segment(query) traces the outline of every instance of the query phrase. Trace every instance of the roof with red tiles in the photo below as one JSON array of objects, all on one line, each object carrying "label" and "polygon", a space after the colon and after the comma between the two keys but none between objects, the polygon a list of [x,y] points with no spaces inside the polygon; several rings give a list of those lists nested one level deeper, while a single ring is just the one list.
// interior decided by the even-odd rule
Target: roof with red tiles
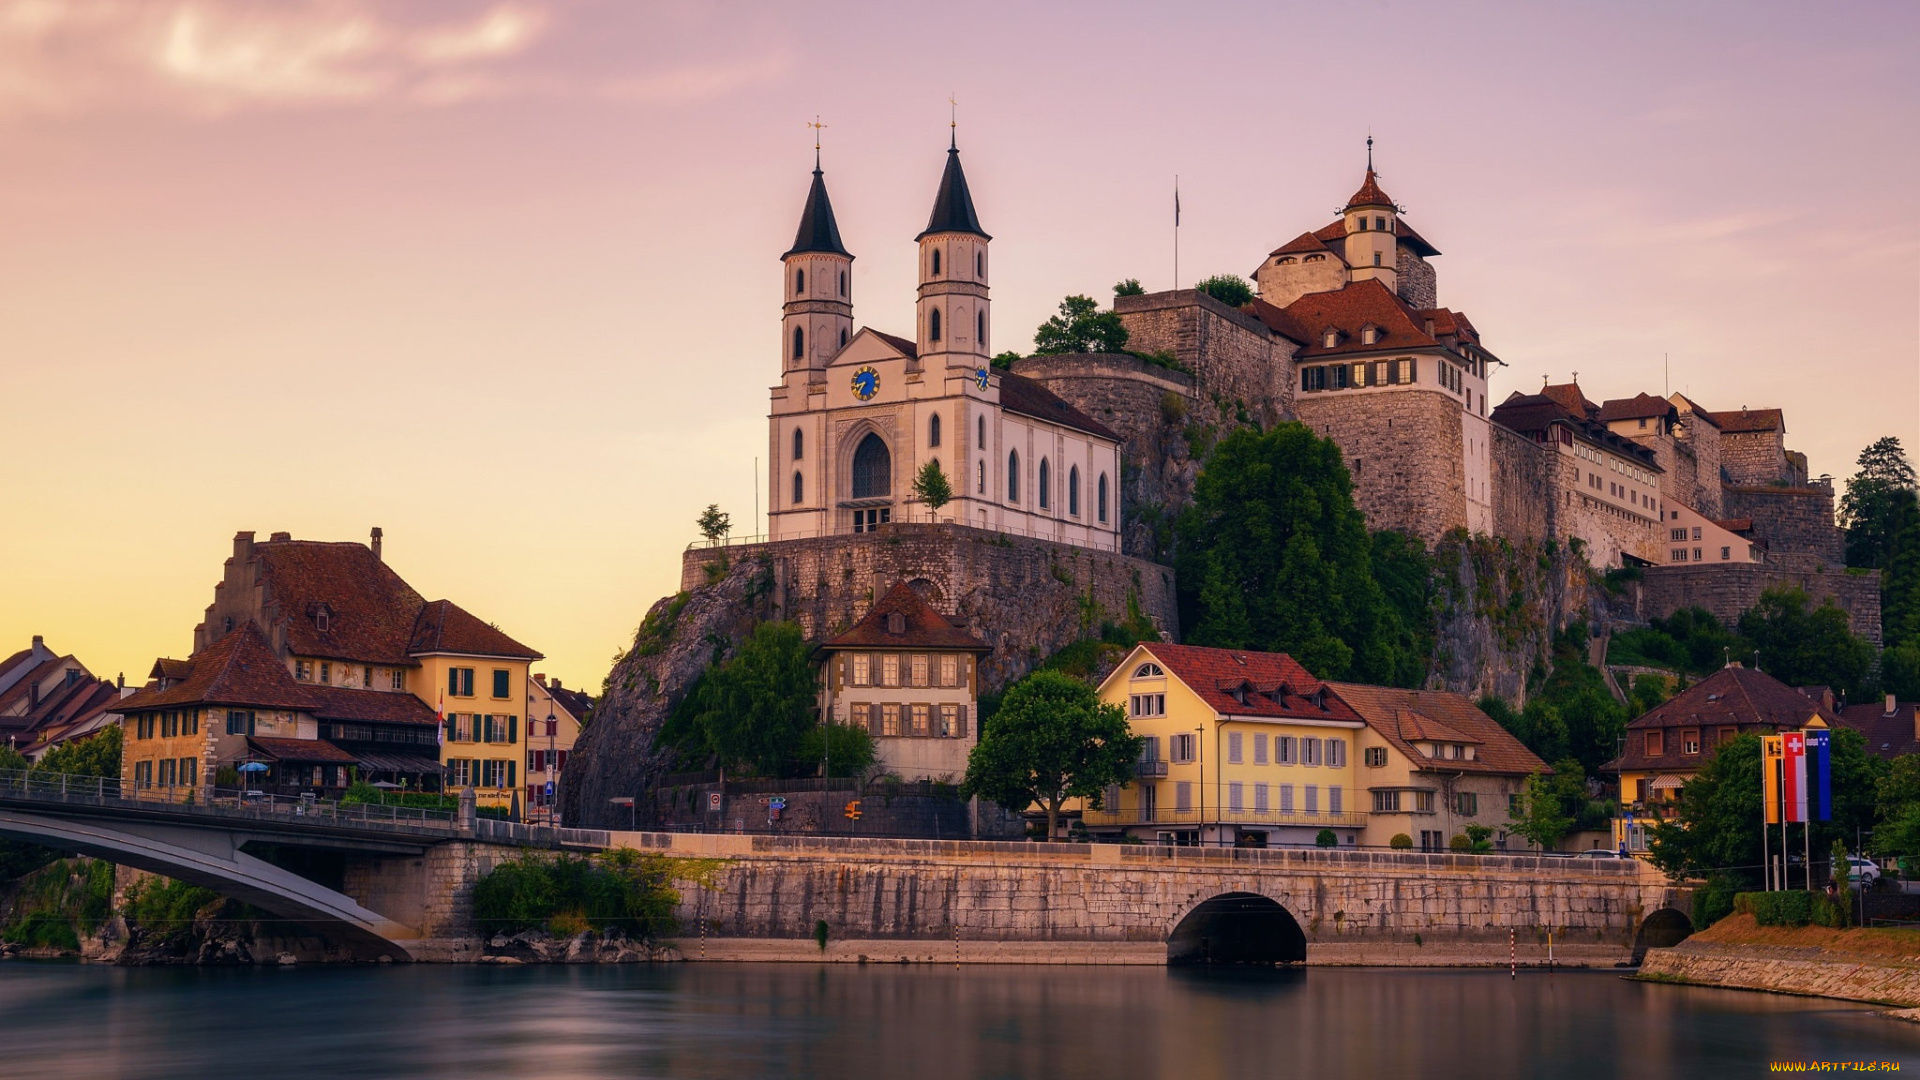
[{"label": "roof with red tiles", "polygon": [[193,662],[189,660],[166,658],[157,658],[150,674],[150,678],[178,681],[187,678],[192,672]]},{"label": "roof with red tiles", "polygon": [[1361,207],[1381,207],[1397,210],[1397,204],[1379,187],[1377,173],[1369,167],[1362,185],[1347,202],[1345,209],[1350,210]]},{"label": "roof with red tiles", "polygon": [[435,725],[440,721],[434,709],[412,694],[399,691],[383,691],[324,686],[304,686],[314,699],[313,714],[320,720],[390,724]]},{"label": "roof with red tiles", "polygon": [[1057,396],[1037,382],[1009,371],[999,373],[1000,404],[1005,410],[1092,434],[1111,441],[1121,441],[1116,433]]},{"label": "roof with red tiles", "polygon": [[420,610],[407,651],[412,655],[443,654],[539,659],[542,655],[474,616],[450,601],[442,599],[427,604]]},{"label": "roof with red tiles", "polygon": [[1321,693],[1325,685],[1288,654],[1150,642],[1138,647],[1218,713],[1246,717],[1357,721],[1361,718],[1336,697]]},{"label": "roof with red tiles", "polygon": [[1663,471],[1652,449],[1614,432],[1596,421],[1569,411],[1560,401],[1543,394],[1528,395],[1514,392],[1489,414],[1490,421],[1518,433],[1546,438],[1547,429],[1556,424],[1564,425],[1588,441],[1636,462],[1642,467],[1655,471]]},{"label": "roof with red tiles", "polygon": [[1718,430],[1719,424],[1714,418],[1714,414],[1683,394],[1677,392],[1670,396],[1669,400],[1674,402],[1679,410],[1698,418]]},{"label": "roof with red tiles", "polygon": [[358,764],[358,757],[325,740],[250,736],[247,741],[254,755],[288,763]]},{"label": "roof with red tiles", "polygon": [[1590,419],[1598,412],[1598,407],[1586,397],[1576,381],[1568,384],[1551,384],[1543,386],[1540,394],[1554,401],[1570,412]]},{"label": "roof with red tiles", "polygon": [[1782,410],[1777,408],[1753,410],[1743,409],[1736,411],[1725,411],[1706,414],[1724,433],[1753,433],[1779,431],[1784,432],[1784,419]]},{"label": "roof with red tiles", "polygon": [[1735,519],[1714,520],[1714,524],[1728,531],[1736,533],[1743,533],[1749,531],[1753,528],[1753,520],[1749,518],[1733,518]]},{"label": "roof with red tiles", "polygon": [[1310,329],[1286,310],[1257,297],[1250,302],[1249,310],[1266,325],[1270,331],[1303,346],[1309,343],[1313,335]]},{"label": "roof with red tiles", "polygon": [[[1440,347],[1438,342],[1424,331],[1424,320],[1378,279],[1365,279],[1334,291],[1305,294],[1283,309],[1309,337],[1298,357],[1303,359],[1342,354]],[[1369,325],[1380,331],[1375,343],[1365,344],[1362,330]],[[1326,330],[1334,329],[1341,335],[1330,349],[1325,344]]]},{"label": "roof with red tiles", "polygon": [[825,641],[820,647],[827,650],[881,648],[956,650],[984,653],[991,652],[991,646],[934,609],[904,580],[897,582],[849,629]]},{"label": "roof with red tiles", "polygon": [[[1269,253],[1269,258],[1293,254],[1333,253],[1340,256],[1339,250],[1330,242],[1311,232],[1306,232]],[[1342,223],[1342,234],[1344,234],[1344,223]]]},{"label": "roof with red tiles", "polygon": [[[1463,695],[1439,691],[1405,689],[1345,683],[1329,683],[1331,691],[1349,704],[1362,719],[1418,770],[1452,773],[1523,775],[1535,772],[1552,773],[1552,768]],[[1427,756],[1415,743],[1472,745],[1474,758]]]},{"label": "roof with red tiles", "polygon": [[[1625,753],[1602,768],[1609,772],[1670,769],[1690,771],[1698,768],[1702,755],[1680,755],[1677,748],[1655,758],[1645,754],[1645,740],[1630,733],[1649,729],[1734,727],[1743,733],[1753,730],[1773,731],[1804,726],[1816,716],[1831,727],[1841,722],[1839,716],[1794,688],[1763,672],[1743,667],[1723,667],[1680,694],[1629,722]],[[1703,735],[1703,745],[1712,745]]]},{"label": "roof with red tiles", "polygon": [[250,622],[235,628],[193,658],[191,671],[181,683],[163,690],[147,687],[125,698],[118,707],[124,713],[181,705],[223,705],[310,711],[317,703],[315,694],[294,680],[283,662],[276,656],[258,627]]},{"label": "roof with red tiles", "polygon": [[863,329],[884,341],[908,358],[917,358],[917,344],[912,340],[867,327]]},{"label": "roof with red tiles", "polygon": [[424,599],[363,543],[273,540],[254,545],[269,598],[277,605],[290,655],[392,665],[411,665],[409,645]]},{"label": "roof with red tiles", "polygon": [[1665,417],[1678,413],[1676,408],[1670,401],[1643,392],[1630,399],[1615,399],[1604,402],[1599,408],[1598,419],[1602,422],[1632,419]]}]

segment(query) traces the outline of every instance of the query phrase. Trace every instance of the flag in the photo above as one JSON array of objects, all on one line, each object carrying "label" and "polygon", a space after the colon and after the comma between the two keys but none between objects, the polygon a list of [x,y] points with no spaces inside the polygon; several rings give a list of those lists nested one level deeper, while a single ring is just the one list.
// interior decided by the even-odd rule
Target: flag
[{"label": "flag", "polygon": [[438,722],[436,732],[437,744],[444,747],[446,739],[446,714],[444,702],[444,691],[438,696],[437,711]]},{"label": "flag", "polygon": [[1769,825],[1781,823],[1781,800],[1780,796],[1781,778],[1782,740],[1779,735],[1762,736],[1763,754],[1763,799],[1765,807],[1765,823]]},{"label": "flag", "polygon": [[1180,203],[1177,182],[1177,177],[1174,195],[1174,223],[1176,228],[1180,225]]},{"label": "flag", "polygon": [[1805,761],[1805,734],[1799,731],[1791,731],[1782,735],[1783,793],[1785,821],[1803,823],[1807,821],[1807,802]]},{"label": "flag", "polygon": [[1805,777],[1807,821],[1828,821],[1832,820],[1831,793],[1830,731],[1823,729],[1806,729],[1805,734]]}]

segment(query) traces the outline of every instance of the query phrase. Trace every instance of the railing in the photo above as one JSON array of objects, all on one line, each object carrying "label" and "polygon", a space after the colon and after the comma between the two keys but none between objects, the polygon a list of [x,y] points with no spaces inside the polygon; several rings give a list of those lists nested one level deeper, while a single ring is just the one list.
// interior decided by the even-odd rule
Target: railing
[{"label": "railing", "polygon": [[1210,806],[1205,810],[1156,808],[1148,813],[1136,808],[1112,810],[1085,809],[1082,814],[1082,822],[1089,827],[1141,825],[1197,825],[1209,824],[1286,825],[1332,827],[1359,827],[1365,824],[1366,814],[1345,812],[1269,811],[1224,809]]},{"label": "railing", "polygon": [[1163,759],[1137,760],[1134,765],[1135,776],[1146,777],[1167,777],[1169,760]]},{"label": "railing", "polygon": [[[1063,516],[1056,518],[1033,514],[1041,520],[1032,526],[1016,522],[1005,522],[996,526],[961,520],[902,520],[882,523],[869,527],[868,533],[884,531],[892,527],[935,524],[958,526],[989,534],[1004,534],[1044,540],[1094,550],[1112,552],[1119,551],[1118,533],[1110,524],[1092,523]],[[686,545],[685,551],[715,550],[756,545],[781,540],[811,539],[827,536],[855,536],[852,526],[830,530],[802,529],[782,530],[777,538],[768,533],[695,540]],[[1084,529],[1086,534],[1084,542],[1072,540],[1066,534],[1073,529]]]},{"label": "railing", "polygon": [[224,816],[290,820],[323,820],[329,822],[399,826],[451,831],[456,827],[455,815],[448,811],[364,803],[342,804],[308,795],[281,795],[255,790],[156,785],[140,787],[124,783],[120,778],[70,775],[33,770],[0,770],[0,796],[52,803],[150,808],[169,806]]},{"label": "railing", "polygon": [[572,847],[605,848],[611,845],[610,835],[607,831],[543,826],[479,817],[474,824],[474,838],[497,842],[549,847]]}]

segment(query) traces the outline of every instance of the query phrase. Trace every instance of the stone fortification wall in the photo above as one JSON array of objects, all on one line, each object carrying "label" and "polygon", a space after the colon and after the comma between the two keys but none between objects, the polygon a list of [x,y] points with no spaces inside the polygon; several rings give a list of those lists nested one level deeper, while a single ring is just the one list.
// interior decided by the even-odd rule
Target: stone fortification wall
[{"label": "stone fortification wall", "polygon": [[1881,643],[1880,579],[1878,571],[1842,571],[1803,561],[1800,566],[1737,563],[1648,567],[1638,589],[1634,613],[1641,618],[1664,617],[1683,607],[1702,607],[1730,626],[1759,600],[1763,591],[1777,585],[1796,585],[1807,592],[1815,606],[1830,600],[1848,613],[1851,630],[1877,645]]},{"label": "stone fortification wall", "polygon": [[1788,476],[1788,467],[1782,433],[1778,431],[1758,432],[1721,432],[1719,440],[1721,464],[1727,483],[1732,486],[1761,486],[1783,482]]},{"label": "stone fortification wall", "polygon": [[1197,377],[1201,394],[1244,404],[1251,418],[1268,425],[1290,417],[1294,391],[1292,358],[1296,345],[1271,333],[1260,321],[1193,289],[1115,299],[1114,309],[1129,333],[1129,347],[1138,352],[1170,352]]},{"label": "stone fortification wall", "polygon": [[1726,518],[1722,491],[1721,432],[1704,421],[1686,416],[1678,429],[1679,443],[1692,450],[1695,459],[1696,493],[1697,503],[1690,504],[1702,515],[1714,520]]},{"label": "stone fortification wall", "polygon": [[1163,562],[1171,557],[1169,523],[1190,501],[1199,466],[1189,434],[1208,424],[1217,429],[1224,419],[1215,403],[1199,394],[1197,377],[1122,354],[1070,354],[1029,358],[1016,363],[1014,371],[1032,379],[1118,433],[1122,439],[1122,474],[1119,485],[1123,551],[1128,555]]},{"label": "stone fortification wall", "polygon": [[1845,532],[1834,524],[1833,493],[1828,487],[1727,487],[1724,492],[1725,513],[1728,518],[1751,518],[1754,536],[1765,542],[1769,559],[1798,555],[1814,556],[1833,568],[1845,566]]},{"label": "stone fortification wall", "polygon": [[1554,453],[1554,464],[1558,504],[1555,508],[1558,529],[1563,538],[1579,538],[1586,547],[1586,560],[1597,569],[1622,567],[1624,554],[1654,563],[1659,563],[1665,535],[1661,521],[1644,513],[1613,505],[1585,485],[1580,477],[1591,474],[1582,461],[1568,454]]},{"label": "stone fortification wall", "polygon": [[1490,423],[1490,461],[1495,535],[1516,543],[1545,539],[1555,535],[1554,455],[1549,449],[1503,426]]},{"label": "stone fortification wall", "polygon": [[1664,907],[1687,907],[1688,894],[1639,862],[1305,850],[1198,849],[1153,845],[1004,844],[627,833],[616,840],[643,849],[726,859],[713,891],[688,890],[679,912],[683,924],[721,937],[806,940],[823,919],[832,938],[937,942],[944,960],[949,943],[1008,942],[1088,943],[1110,946],[1164,942],[1188,914],[1212,896],[1251,892],[1277,901],[1305,933],[1309,963],[1318,949],[1424,940],[1435,943],[1483,942],[1504,948],[1511,928],[1530,938],[1552,928],[1562,944],[1610,946],[1625,960],[1647,915]]},{"label": "stone fortification wall", "polygon": [[1419,311],[1437,307],[1437,282],[1435,270],[1431,263],[1413,252],[1409,247],[1401,245],[1396,259],[1397,269],[1396,294],[1407,303]]},{"label": "stone fortification wall", "polygon": [[1345,395],[1330,394],[1299,398],[1293,405],[1297,414],[1316,434],[1333,440],[1340,448],[1354,479],[1354,497],[1371,530],[1392,529],[1419,536],[1431,547],[1449,531],[1467,526],[1464,467],[1460,451],[1463,441],[1460,404],[1443,392],[1415,389],[1395,392]]}]

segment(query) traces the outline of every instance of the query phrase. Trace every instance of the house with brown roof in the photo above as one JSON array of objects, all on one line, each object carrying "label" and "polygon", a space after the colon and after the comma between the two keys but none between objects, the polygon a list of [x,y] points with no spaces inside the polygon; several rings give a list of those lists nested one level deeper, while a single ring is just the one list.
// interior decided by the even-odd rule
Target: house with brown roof
[{"label": "house with brown roof", "polygon": [[1867,752],[1888,760],[1920,752],[1920,704],[1897,701],[1894,695],[1889,694],[1880,702],[1845,706],[1838,711],[1841,724],[1860,732],[1865,739]]},{"label": "house with brown roof", "polygon": [[337,792],[356,778],[396,787],[473,790],[481,805],[512,809],[520,805],[530,664],[541,655],[448,600],[427,601],[383,561],[381,530],[374,529],[369,543],[302,541],[277,532],[264,543],[241,531],[186,659],[158,659],[149,683],[121,705],[129,720],[123,775],[133,790],[208,798],[221,770],[265,765],[267,782],[287,791]]},{"label": "house with brown roof", "polygon": [[59,654],[46,647],[43,636],[34,634],[30,646],[0,661],[0,736],[8,746],[36,761],[56,745],[84,738],[119,722],[118,703],[126,692],[120,682],[96,678],[76,656]]},{"label": "house with brown roof", "polygon": [[821,643],[823,715],[831,722],[865,728],[875,739],[879,769],[905,780],[929,779],[956,782],[964,776],[969,755],[978,741],[979,662],[992,648],[967,630],[963,620],[940,614],[905,581],[895,583],[853,626]]}]

